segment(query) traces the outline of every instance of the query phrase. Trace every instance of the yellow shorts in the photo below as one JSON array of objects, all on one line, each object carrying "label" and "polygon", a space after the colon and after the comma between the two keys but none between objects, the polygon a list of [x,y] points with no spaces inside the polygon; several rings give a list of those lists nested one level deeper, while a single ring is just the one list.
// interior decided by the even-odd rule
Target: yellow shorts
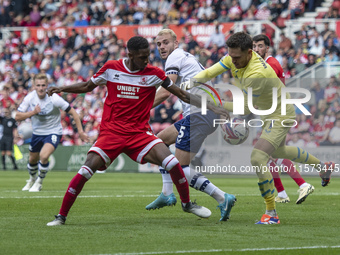
[{"label": "yellow shorts", "polygon": [[285,141],[286,137],[287,134],[291,127],[296,125],[296,121],[293,119],[279,119],[271,121],[273,120],[264,121],[264,124],[262,128],[262,133],[260,137],[260,138],[264,139],[272,144],[275,148],[276,149],[281,145],[282,141]]}]

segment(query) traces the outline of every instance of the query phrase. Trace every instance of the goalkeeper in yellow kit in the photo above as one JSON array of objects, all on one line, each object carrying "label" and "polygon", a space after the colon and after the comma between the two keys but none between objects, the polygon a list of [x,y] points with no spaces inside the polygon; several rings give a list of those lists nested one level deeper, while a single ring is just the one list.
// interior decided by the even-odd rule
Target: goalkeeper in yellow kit
[{"label": "goalkeeper in yellow kit", "polygon": [[[299,163],[310,164],[318,170],[322,179],[322,186],[326,186],[329,182],[331,172],[334,167],[334,163],[325,163],[321,161],[301,148],[285,145],[286,136],[291,126],[294,126],[295,120],[295,113],[294,106],[290,104],[286,106],[286,115],[281,115],[281,88],[284,88],[284,84],[278,79],[274,70],[256,53],[252,51],[253,45],[252,38],[246,33],[241,32],[233,34],[227,41],[228,54],[217,63],[209,68],[197,74],[194,78],[195,81],[201,82],[205,82],[217,76],[230,69],[234,78],[237,86],[242,90],[244,98],[244,112],[247,114],[254,110],[252,106],[256,105],[258,110],[266,110],[271,109],[273,102],[273,88],[277,88],[277,95],[274,95],[277,99],[277,107],[275,111],[266,115],[262,115],[261,118],[264,122],[262,135],[256,143],[251,154],[251,163],[257,174],[260,192],[266,203],[266,212],[256,224],[279,224],[280,222],[275,207],[274,185],[272,176],[267,166],[269,156],[276,158],[285,158]],[[230,111],[233,111],[233,102],[226,102],[223,107]],[[252,93],[252,102],[248,102],[248,92]],[[290,98],[288,92],[285,97]],[[234,97],[234,101],[238,99]]]}]

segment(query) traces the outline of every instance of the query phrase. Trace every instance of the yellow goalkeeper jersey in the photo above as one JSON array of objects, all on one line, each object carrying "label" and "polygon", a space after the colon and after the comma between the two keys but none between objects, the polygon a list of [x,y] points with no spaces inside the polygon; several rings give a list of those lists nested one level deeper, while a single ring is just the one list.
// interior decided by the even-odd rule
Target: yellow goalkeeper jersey
[{"label": "yellow goalkeeper jersey", "polygon": [[[207,69],[197,74],[194,78],[201,82],[205,82],[221,74],[227,70],[231,70],[232,74],[235,79],[235,85],[242,90],[244,97],[244,108],[245,114],[249,114],[250,112],[248,104],[248,96],[249,88],[252,88],[252,98],[253,102],[252,105],[257,106],[257,110],[270,110],[273,104],[273,88],[277,88],[277,106],[275,111],[270,114],[261,116],[262,119],[295,119],[295,113],[294,106],[290,104],[287,105],[285,117],[281,113],[281,89],[285,87],[284,85],[277,76],[275,72],[257,53],[253,51],[251,59],[246,67],[239,69],[238,70],[232,62],[232,58],[228,55],[224,56],[219,62]],[[225,108],[230,111],[233,111],[232,103],[226,103]],[[287,93],[286,98],[290,98],[289,92]]]}]

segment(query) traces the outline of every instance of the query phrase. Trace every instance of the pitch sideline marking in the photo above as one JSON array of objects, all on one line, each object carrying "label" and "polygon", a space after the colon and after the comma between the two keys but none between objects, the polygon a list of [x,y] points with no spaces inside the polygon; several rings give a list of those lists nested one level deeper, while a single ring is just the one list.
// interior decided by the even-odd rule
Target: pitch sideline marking
[{"label": "pitch sideline marking", "polygon": [[224,252],[237,252],[258,251],[264,251],[285,250],[293,250],[314,249],[335,249],[340,248],[340,244],[335,246],[313,246],[293,247],[279,247],[259,248],[255,248],[235,249],[222,249],[202,250],[197,250],[177,251],[173,251],[153,252],[147,252],[127,253],[123,253],[103,254],[97,254],[100,255],[143,255],[164,254],[176,254],[195,253],[199,253],[197,252],[203,253]]},{"label": "pitch sideline marking", "polygon": [[[150,197],[158,197],[158,195],[80,195],[79,198],[121,198]],[[48,198],[62,198],[65,196],[63,195],[57,195],[55,196],[13,196],[15,197],[10,196],[6,197],[7,196],[0,196],[0,199],[24,199],[31,198],[29,199]],[[313,192],[313,196],[339,196],[340,194],[340,193],[332,192],[334,193],[324,193],[314,194]],[[236,198],[238,196],[260,196],[257,194],[235,194]],[[196,194],[192,196],[195,197],[202,197],[206,195],[204,194]]]}]

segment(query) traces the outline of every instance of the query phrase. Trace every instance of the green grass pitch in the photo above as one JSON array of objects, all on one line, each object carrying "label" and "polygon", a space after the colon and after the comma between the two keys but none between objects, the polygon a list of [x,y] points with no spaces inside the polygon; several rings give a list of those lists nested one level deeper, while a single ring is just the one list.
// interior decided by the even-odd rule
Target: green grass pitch
[{"label": "green grass pitch", "polygon": [[208,207],[213,213],[209,219],[199,219],[194,215],[182,212],[180,204],[154,211],[145,211],[145,206],[156,198],[161,190],[161,174],[117,173],[96,174],[86,185],[71,210],[64,226],[47,227],[46,223],[52,220],[58,212],[68,184],[76,172],[49,172],[44,182],[43,190],[38,193],[21,192],[28,175],[26,171],[0,171],[0,254],[6,255],[17,254],[31,255],[46,254],[50,255],[87,254],[117,254],[126,255],[163,254],[304,254],[340,254],[340,191],[339,178],[333,178],[329,187],[321,187],[319,177],[306,177],[307,181],[315,186],[315,191],[300,205],[295,204],[298,194],[296,184],[287,177],[283,177],[283,182],[291,199],[290,204],[277,204],[277,210],[281,221],[281,225],[254,225],[255,221],[259,220],[265,209],[265,205],[257,187],[257,178],[253,176],[244,177],[240,176],[212,175],[207,177],[222,190],[236,195],[237,202],[231,213],[231,219],[226,222],[219,222],[220,214],[216,209],[217,203],[207,195],[190,188],[192,200],[197,199],[198,204]]}]

